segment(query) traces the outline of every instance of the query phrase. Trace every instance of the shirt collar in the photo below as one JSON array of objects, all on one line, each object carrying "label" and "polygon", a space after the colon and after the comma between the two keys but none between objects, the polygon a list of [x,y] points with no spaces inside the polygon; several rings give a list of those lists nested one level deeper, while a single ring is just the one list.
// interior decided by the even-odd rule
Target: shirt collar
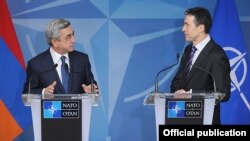
[{"label": "shirt collar", "polygon": [[69,61],[69,58],[68,53],[62,55],[58,53],[55,51],[54,50],[51,46],[50,49],[50,51],[54,64],[57,64],[62,61],[60,60],[61,56],[65,56],[67,61],[68,59]]},{"label": "shirt collar", "polygon": [[202,51],[206,45],[211,39],[210,35],[208,35],[205,39],[196,45],[194,46],[198,49],[196,50]]}]

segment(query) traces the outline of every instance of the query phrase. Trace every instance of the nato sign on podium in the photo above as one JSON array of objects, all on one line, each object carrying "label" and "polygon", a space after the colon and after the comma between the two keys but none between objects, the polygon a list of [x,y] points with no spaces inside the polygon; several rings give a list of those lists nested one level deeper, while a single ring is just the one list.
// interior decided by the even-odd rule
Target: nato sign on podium
[{"label": "nato sign on podium", "polygon": [[222,93],[187,93],[183,94],[184,98],[180,98],[182,94],[179,94],[178,98],[176,98],[176,95],[172,93],[150,93],[152,94],[148,94],[144,100],[144,105],[154,105],[155,109],[156,129],[157,136],[157,140],[159,140],[159,128],[158,130],[159,125],[192,125],[196,124],[201,125],[211,125],[212,123],[214,108],[215,105],[219,103],[222,98],[226,95]]},{"label": "nato sign on podium", "polygon": [[97,106],[98,104],[99,94],[56,94],[52,96],[51,95],[31,94],[23,94],[22,97],[23,101],[26,106],[31,106],[34,135],[35,141],[89,141],[89,134],[91,111],[92,106]]}]

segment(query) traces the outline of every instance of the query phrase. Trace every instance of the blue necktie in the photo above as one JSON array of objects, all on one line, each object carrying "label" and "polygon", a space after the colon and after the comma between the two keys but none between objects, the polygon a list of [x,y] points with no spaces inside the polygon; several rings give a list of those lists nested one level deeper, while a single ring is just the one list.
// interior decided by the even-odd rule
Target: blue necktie
[{"label": "blue necktie", "polygon": [[192,65],[192,61],[195,53],[197,49],[195,46],[193,46],[191,51],[188,57],[188,61],[186,65],[187,66],[186,69],[187,67],[186,72],[186,78],[188,76],[189,72],[191,69]]},{"label": "blue necktie", "polygon": [[68,90],[69,80],[69,75],[68,66],[65,62],[66,57],[65,56],[61,56],[62,66],[61,64],[61,69],[62,83],[67,94]]}]

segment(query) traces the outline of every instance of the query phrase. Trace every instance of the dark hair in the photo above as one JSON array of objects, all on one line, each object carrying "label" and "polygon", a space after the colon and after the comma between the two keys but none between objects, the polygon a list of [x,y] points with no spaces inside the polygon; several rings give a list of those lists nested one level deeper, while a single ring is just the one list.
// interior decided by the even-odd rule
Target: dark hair
[{"label": "dark hair", "polygon": [[205,32],[208,33],[209,33],[210,29],[212,25],[212,20],[211,16],[209,12],[206,8],[200,7],[196,7],[188,9],[185,11],[185,15],[191,15],[195,17],[195,21],[194,21],[196,25],[197,26],[203,24],[205,28]]}]

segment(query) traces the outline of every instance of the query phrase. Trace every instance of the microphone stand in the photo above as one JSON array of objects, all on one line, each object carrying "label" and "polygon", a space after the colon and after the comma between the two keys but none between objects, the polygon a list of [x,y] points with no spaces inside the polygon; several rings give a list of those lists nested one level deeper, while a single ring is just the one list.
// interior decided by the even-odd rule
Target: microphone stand
[{"label": "microphone stand", "polygon": [[179,63],[179,56],[180,56],[178,52],[176,56],[177,58],[177,62],[174,64],[163,69],[157,73],[155,80],[155,88],[154,92],[155,94],[158,93],[158,87],[159,89],[158,84],[158,78],[161,73],[175,66]]},{"label": "microphone stand", "polygon": [[198,69],[199,69],[208,73],[208,75],[209,73],[212,78],[213,80],[214,93],[217,93],[217,91],[215,79],[212,73],[198,66],[194,65],[191,66]]}]

